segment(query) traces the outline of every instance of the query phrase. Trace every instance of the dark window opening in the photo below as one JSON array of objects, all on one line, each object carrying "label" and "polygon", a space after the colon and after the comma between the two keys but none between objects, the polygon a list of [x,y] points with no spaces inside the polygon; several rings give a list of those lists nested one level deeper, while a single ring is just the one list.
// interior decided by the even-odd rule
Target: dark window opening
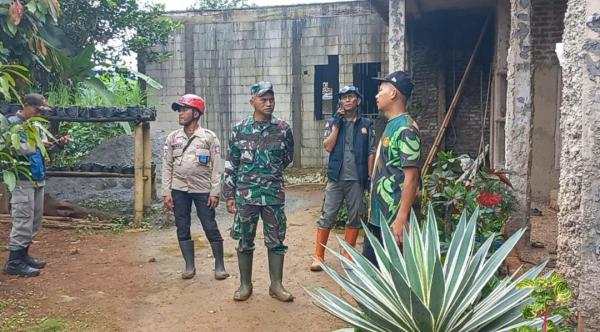
[{"label": "dark window opening", "polygon": [[[328,55],[328,65],[315,65],[314,92],[314,108],[315,120],[323,120],[326,116],[330,116],[332,112],[336,110],[339,87],[339,60],[338,55]],[[331,90],[331,99],[323,100],[323,91],[324,83],[326,83],[326,87]]]},{"label": "dark window opening", "polygon": [[378,81],[372,79],[378,76],[381,69],[381,63],[357,63],[353,65],[353,83],[359,90],[363,96],[363,99],[361,103],[361,114],[374,118],[378,113],[375,97],[378,91]]}]

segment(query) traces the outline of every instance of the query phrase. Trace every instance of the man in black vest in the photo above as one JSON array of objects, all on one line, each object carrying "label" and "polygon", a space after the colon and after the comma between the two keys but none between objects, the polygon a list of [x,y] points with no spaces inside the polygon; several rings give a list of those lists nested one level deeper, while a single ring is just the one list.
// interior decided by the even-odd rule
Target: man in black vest
[{"label": "man in black vest", "polygon": [[[327,174],[329,179],[325,193],[325,198],[317,232],[315,256],[315,260],[310,266],[310,271],[322,271],[318,261],[324,261],[324,253],[330,231],[336,220],[338,211],[345,199],[348,209],[348,218],[346,224],[344,239],[351,245],[355,245],[361,225],[361,216],[366,210],[364,193],[369,189],[369,176],[373,168],[375,148],[375,135],[371,119],[359,116],[359,112],[362,96],[355,86],[346,86],[339,90],[340,108],[328,121],[325,128],[324,149],[330,153]],[[347,253],[343,254],[348,257]]]}]

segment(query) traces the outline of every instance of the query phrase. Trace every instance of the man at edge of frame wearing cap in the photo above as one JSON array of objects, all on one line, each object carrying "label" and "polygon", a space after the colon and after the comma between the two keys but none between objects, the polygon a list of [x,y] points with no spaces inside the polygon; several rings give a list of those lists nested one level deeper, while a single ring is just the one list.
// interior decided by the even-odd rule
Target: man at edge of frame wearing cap
[{"label": "man at edge of frame wearing cap", "polygon": [[[18,150],[18,159],[28,165],[31,177],[19,176],[19,181],[16,187],[11,193],[11,213],[13,220],[8,247],[9,257],[4,269],[5,274],[29,277],[38,276],[47,263],[45,260],[32,258],[28,252],[34,238],[41,232],[44,203],[44,193],[46,174],[46,162],[43,151],[38,146],[31,146],[25,133],[21,131],[19,135],[21,144]],[[23,109],[7,119],[10,124],[22,124],[29,119],[42,116],[45,112],[50,110],[44,97],[39,94],[31,93],[24,96],[23,101]],[[39,134],[46,150],[51,152],[57,148],[61,148],[70,141],[70,136],[64,136],[53,142],[49,141],[46,132],[42,129],[41,124],[34,122],[39,128]]]},{"label": "man at edge of frame wearing cap", "polygon": [[[417,124],[407,111],[407,102],[411,96],[414,85],[408,74],[402,71],[396,71],[383,78],[374,78],[380,82],[379,89],[376,99],[378,108],[388,121],[377,148],[371,186],[369,229],[381,243],[381,223],[389,224],[397,244],[402,249],[404,231],[408,230],[410,211],[417,196],[419,176],[421,141]],[[377,266],[374,249],[366,236],[362,254]]]}]

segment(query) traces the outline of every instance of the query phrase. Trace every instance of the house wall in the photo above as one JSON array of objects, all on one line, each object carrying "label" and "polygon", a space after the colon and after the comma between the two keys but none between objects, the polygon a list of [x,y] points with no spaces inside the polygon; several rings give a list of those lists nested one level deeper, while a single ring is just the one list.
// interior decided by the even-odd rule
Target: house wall
[{"label": "house wall", "polygon": [[532,0],[532,49],[534,70],[533,74],[534,96],[533,100],[534,104],[532,142],[531,180],[531,196],[534,201],[542,203],[548,203],[551,190],[558,189],[559,181],[559,169],[556,159],[557,145],[560,145],[559,133],[556,129],[558,123],[561,88],[561,70],[555,50],[555,44],[561,42],[564,28],[564,16],[567,4],[567,0]]},{"label": "house wall", "polygon": [[184,93],[195,93],[205,98],[207,105],[207,111],[201,124],[216,132],[222,142],[227,142],[231,127],[237,122],[251,114],[249,86],[257,81],[268,80],[274,84],[276,95],[276,105],[275,114],[291,124],[297,138],[296,147],[301,155],[302,166],[324,166],[328,157],[322,146],[324,120],[314,120],[314,81],[316,65],[328,65],[328,55],[339,55],[339,86],[353,83],[353,63],[380,62],[383,73],[387,71],[387,29],[383,20],[371,7],[368,2],[349,2],[343,3],[318,4],[216,11],[171,13],[172,18],[185,24],[186,28],[175,34],[166,48],[175,55],[163,64],[149,64],[146,72],[165,86],[149,98],[157,105],[158,115],[154,127],[168,132],[178,127],[177,119],[170,109],[170,104]]},{"label": "house wall", "polygon": [[[195,93],[205,97],[207,104],[207,112],[202,121],[202,125],[216,132],[222,142],[226,144],[232,125],[251,114],[249,86],[256,81],[269,80],[274,83],[276,92],[276,114],[290,123],[294,130],[302,166],[325,166],[328,156],[322,147],[324,120],[315,120],[315,76],[316,66],[328,64],[328,56],[337,55],[339,60],[339,86],[353,83],[353,65],[359,63],[381,63],[381,74],[388,73],[388,41],[386,24],[367,2],[334,3],[215,11],[170,13],[173,18],[184,23],[186,27],[175,34],[166,48],[175,55],[162,64],[149,64],[146,72],[166,87],[149,96],[158,109],[158,118],[153,128],[168,131],[178,128],[177,119],[170,109],[170,104],[184,93]],[[417,19],[407,20],[407,67],[416,83],[410,111],[418,122],[423,140],[422,156],[423,161],[431,147],[440,124],[457,88],[472,52],[486,15],[485,11],[460,9],[455,11],[442,11],[425,13]],[[489,140],[489,125],[490,109],[486,109],[487,97],[494,43],[494,28],[490,25],[454,117],[449,126],[442,148],[452,149],[458,154],[466,153],[476,158],[482,136],[485,145]]]}]

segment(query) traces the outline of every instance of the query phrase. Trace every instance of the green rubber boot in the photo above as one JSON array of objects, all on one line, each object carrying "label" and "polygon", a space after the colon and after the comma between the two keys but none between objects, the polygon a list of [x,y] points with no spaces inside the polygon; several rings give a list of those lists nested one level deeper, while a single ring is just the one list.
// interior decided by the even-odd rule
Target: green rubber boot
[{"label": "green rubber boot", "polygon": [[268,252],[269,273],[270,273],[271,284],[269,289],[269,293],[271,297],[275,298],[283,302],[290,302],[294,300],[293,295],[284,288],[282,284],[283,271],[284,259],[284,255],[278,254],[270,250]]},{"label": "green rubber boot", "polygon": [[243,253],[237,252],[240,275],[240,286],[234,294],[234,301],[245,301],[251,296],[253,288],[252,283],[252,275],[253,253]]}]

